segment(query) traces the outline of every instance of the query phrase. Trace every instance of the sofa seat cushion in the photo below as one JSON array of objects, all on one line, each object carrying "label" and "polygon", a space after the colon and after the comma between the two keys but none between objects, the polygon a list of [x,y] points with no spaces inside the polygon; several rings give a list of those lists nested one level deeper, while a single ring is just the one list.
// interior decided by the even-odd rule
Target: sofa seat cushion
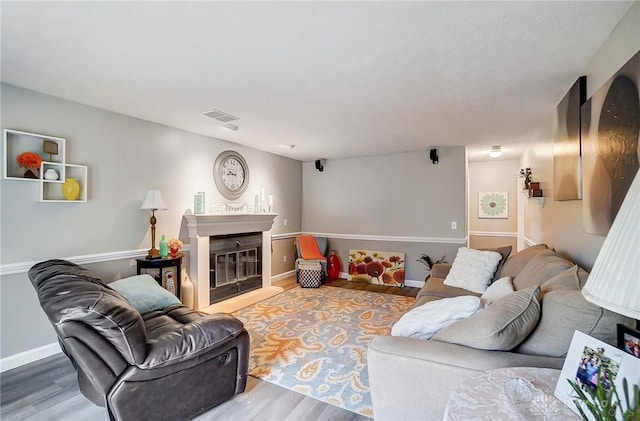
[{"label": "sofa seat cushion", "polygon": [[516,348],[516,352],[525,354],[565,358],[575,330],[580,331],[614,346],[617,339],[616,324],[619,323],[633,326],[634,320],[604,309],[587,301],[579,290],[557,290],[546,293],[542,302],[541,318],[537,328],[531,335]]},{"label": "sofa seat cushion", "polygon": [[108,284],[109,287],[119,292],[135,308],[142,314],[157,310],[161,310],[172,305],[181,304],[180,300],[170,292],[161,286],[148,274],[142,274],[121,279]]},{"label": "sofa seat cushion", "polygon": [[483,302],[480,298],[472,296],[459,296],[461,297],[445,298],[434,301],[415,307],[406,313],[392,326],[391,335],[409,337],[419,339],[429,339],[441,329],[446,326],[456,321],[464,319],[480,311],[484,306]]},{"label": "sofa seat cushion", "polygon": [[463,288],[478,293],[483,293],[492,281],[498,264],[503,257],[500,253],[493,251],[484,251],[461,247],[458,251],[451,268],[443,283],[448,286]]},{"label": "sofa seat cushion", "polygon": [[524,340],[537,325],[540,315],[540,303],[539,294],[540,288],[536,287],[514,292],[496,301],[478,313],[464,320],[459,321],[445,327],[432,338],[435,340],[462,345],[478,349],[507,351],[513,349]]},{"label": "sofa seat cushion", "polygon": [[426,295],[417,298],[414,307],[417,307],[428,302],[440,300],[442,299],[442,297],[438,297]]},{"label": "sofa seat cushion", "polygon": [[541,285],[545,282],[557,275],[574,266],[574,264],[558,255],[557,253],[551,250],[543,250],[534,256],[513,280],[513,284],[515,291]]},{"label": "sofa seat cushion", "polygon": [[441,298],[447,298],[467,295],[478,296],[478,297],[482,294],[477,293],[461,288],[445,285],[443,278],[430,277],[426,280],[425,284],[417,294],[416,298],[419,299],[426,296]]},{"label": "sofa seat cushion", "polygon": [[549,248],[544,244],[536,244],[518,252],[507,259],[502,267],[495,275],[499,278],[508,276],[513,280],[532,258],[538,253]]}]

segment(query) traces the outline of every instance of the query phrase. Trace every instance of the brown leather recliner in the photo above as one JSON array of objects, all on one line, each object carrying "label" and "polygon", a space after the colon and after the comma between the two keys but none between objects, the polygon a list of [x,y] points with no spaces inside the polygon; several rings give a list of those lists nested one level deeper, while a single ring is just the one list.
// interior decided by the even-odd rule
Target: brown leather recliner
[{"label": "brown leather recliner", "polygon": [[94,403],[107,408],[109,418],[114,420],[187,420],[243,392],[246,386],[249,351],[249,337],[240,320],[226,314],[207,315],[178,304],[142,315],[122,296],[86,269],[71,262],[56,259],[38,263],[29,270],[28,274],[36,290],[42,307],[54,327],[63,351],[71,360],[77,372],[81,392]]}]

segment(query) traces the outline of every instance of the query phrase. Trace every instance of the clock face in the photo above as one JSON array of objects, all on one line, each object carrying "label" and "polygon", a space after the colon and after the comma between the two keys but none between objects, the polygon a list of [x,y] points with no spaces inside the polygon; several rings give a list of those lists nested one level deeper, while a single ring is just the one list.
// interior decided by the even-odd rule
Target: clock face
[{"label": "clock face", "polygon": [[245,171],[243,166],[239,160],[234,157],[230,157],[223,161],[220,169],[222,180],[225,186],[230,190],[235,192],[241,189],[245,181]]},{"label": "clock face", "polygon": [[241,155],[234,151],[229,150],[221,153],[217,158],[214,165],[214,180],[218,189],[223,196],[231,200],[239,198],[249,185],[249,171],[247,163]]}]

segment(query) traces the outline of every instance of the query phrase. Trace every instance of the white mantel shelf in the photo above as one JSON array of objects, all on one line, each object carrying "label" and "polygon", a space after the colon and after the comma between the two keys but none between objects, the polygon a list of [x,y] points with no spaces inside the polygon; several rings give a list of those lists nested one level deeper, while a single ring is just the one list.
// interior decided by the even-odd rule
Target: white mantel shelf
[{"label": "white mantel shelf", "polygon": [[248,213],[231,213],[227,214],[185,214],[184,217],[187,222],[189,237],[193,238],[197,236],[209,236],[241,233],[270,231],[277,214],[267,213],[252,214]]},{"label": "white mantel shelf", "polygon": [[194,304],[194,309],[201,309],[210,305],[210,282],[209,267],[210,257],[209,252],[210,246],[209,241],[211,236],[258,232],[262,232],[262,288],[270,288],[271,270],[271,229],[277,214],[269,213],[230,213],[228,214],[187,214],[183,215],[187,225],[190,246],[189,257],[190,276],[194,286],[195,297]]}]

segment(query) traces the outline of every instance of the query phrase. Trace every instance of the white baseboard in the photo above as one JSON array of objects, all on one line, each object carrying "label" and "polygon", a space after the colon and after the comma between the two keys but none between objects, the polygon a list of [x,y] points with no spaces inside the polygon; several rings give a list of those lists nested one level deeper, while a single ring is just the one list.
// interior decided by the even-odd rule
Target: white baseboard
[{"label": "white baseboard", "polygon": [[288,277],[295,276],[295,269],[287,272],[282,273],[271,277],[271,282],[276,281],[277,281],[288,278]]},{"label": "white baseboard", "polygon": [[405,280],[405,286],[412,287],[422,288],[425,284],[425,282],[424,281],[410,280]]},{"label": "white baseboard", "polygon": [[50,344],[46,345],[0,359],[0,372],[4,372],[45,358],[62,352],[60,346],[57,342],[55,342]]}]

